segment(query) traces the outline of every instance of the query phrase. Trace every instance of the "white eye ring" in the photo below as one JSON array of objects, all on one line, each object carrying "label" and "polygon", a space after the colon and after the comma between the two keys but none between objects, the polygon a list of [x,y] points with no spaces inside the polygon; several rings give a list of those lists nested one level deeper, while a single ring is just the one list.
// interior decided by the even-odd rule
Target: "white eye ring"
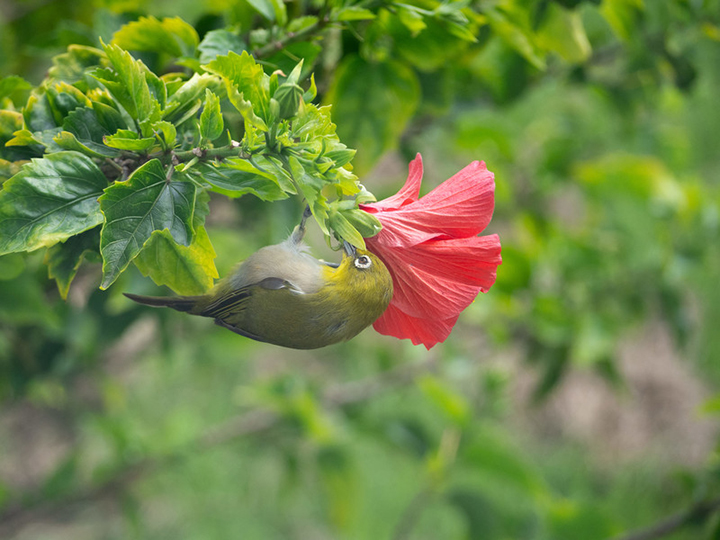
[{"label": "white eye ring", "polygon": [[369,257],[365,255],[361,255],[354,260],[354,264],[356,268],[362,269],[366,269],[370,267],[372,265],[372,261]]}]

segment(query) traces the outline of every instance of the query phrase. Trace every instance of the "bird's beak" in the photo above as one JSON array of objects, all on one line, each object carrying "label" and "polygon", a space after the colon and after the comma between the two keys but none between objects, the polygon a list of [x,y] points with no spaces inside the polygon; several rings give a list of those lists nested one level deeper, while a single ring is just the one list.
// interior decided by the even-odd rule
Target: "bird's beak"
[{"label": "bird's beak", "polygon": [[354,257],[356,252],[356,250],[355,246],[346,241],[343,241],[343,247],[346,254],[350,257]]}]

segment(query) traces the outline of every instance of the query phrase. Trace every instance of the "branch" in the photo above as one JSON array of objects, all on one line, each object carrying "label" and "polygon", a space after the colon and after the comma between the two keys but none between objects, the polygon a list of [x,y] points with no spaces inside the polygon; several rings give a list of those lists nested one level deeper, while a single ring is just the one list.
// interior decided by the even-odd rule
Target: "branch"
[{"label": "branch", "polygon": [[[189,161],[193,159],[210,160],[232,157],[247,159],[249,157],[244,154],[237,143],[224,147],[203,149],[201,148],[194,148],[190,150],[172,152],[173,159],[179,162]],[[149,157],[157,157],[161,154],[157,154]]]},{"label": "branch", "polygon": [[318,34],[329,24],[330,20],[327,16],[322,16],[313,24],[300,31],[287,33],[283,38],[274,40],[267,44],[251,52],[254,57],[259,59],[280,51],[284,49],[290,44],[310,38],[315,34]]},{"label": "branch", "polygon": [[[283,415],[267,409],[256,409],[232,418],[207,430],[191,443],[175,450],[172,454],[144,458],[126,467],[93,486],[66,494],[55,500],[44,499],[42,491],[33,496],[5,504],[0,511],[0,538],[9,538],[30,523],[62,517],[66,520],[69,513],[87,503],[114,499],[134,482],[163,466],[185,459],[195,451],[201,451],[248,436],[263,433],[279,425],[283,419]],[[339,408],[369,400],[393,388],[410,384],[416,377],[433,369],[437,359],[433,356],[422,362],[402,365],[395,369],[378,376],[359,381],[330,386],[323,394],[321,400],[324,406],[330,408]]]},{"label": "branch", "polygon": [[712,500],[707,500],[699,501],[685,510],[667,519],[645,529],[639,530],[623,535],[614,537],[612,540],[654,540],[668,535],[679,529],[691,524],[695,524],[703,522],[720,510],[720,498]]}]

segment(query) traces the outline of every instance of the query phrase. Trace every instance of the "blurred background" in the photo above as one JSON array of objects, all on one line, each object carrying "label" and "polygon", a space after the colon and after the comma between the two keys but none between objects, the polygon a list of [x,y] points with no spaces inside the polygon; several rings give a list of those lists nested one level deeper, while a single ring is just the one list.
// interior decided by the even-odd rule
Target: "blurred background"
[{"label": "blurred background", "polygon": [[[720,2],[713,0],[479,0],[459,3],[418,0],[410,3],[364,2],[357,6],[375,14],[296,42],[266,64],[270,70],[304,59],[315,72],[320,101],[331,104],[341,141],[359,150],[353,166],[367,188],[381,198],[398,191],[416,151],[424,155],[424,193],[477,158],[496,174],[496,212],[487,233],[500,233],[504,253],[496,284],[464,312],[449,339],[429,351],[367,330],[351,342],[315,351],[292,351],[246,340],[204,320],[132,305],[121,291],[158,292],[138,271],[127,271],[109,291],[99,291],[100,265],[83,265],[64,303],[43,264],[43,253],[0,257],[0,539],[368,539],[589,540],[611,538],[719,539],[720,473],[717,452],[720,399],[720,242],[720,135]],[[140,15],[184,18],[201,34],[229,25],[251,41],[274,31],[273,2],[258,0],[76,0],[0,0],[0,76],[19,75],[36,86],[69,44],[94,46]],[[298,220],[300,200],[266,204],[247,196],[235,201],[214,197],[208,223],[221,275],[257,248],[283,239]],[[322,2],[286,2],[289,21],[324,10]],[[679,525],[632,538],[627,532],[660,524],[677,513]],[[162,72],[162,58],[143,56],[150,68]],[[316,234],[313,248],[322,253],[322,239]]]}]

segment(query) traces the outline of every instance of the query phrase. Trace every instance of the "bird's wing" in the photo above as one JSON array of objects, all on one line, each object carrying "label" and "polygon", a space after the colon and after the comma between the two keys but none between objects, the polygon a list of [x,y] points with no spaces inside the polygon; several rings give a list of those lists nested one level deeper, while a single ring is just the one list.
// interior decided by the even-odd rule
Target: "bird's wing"
[{"label": "bird's wing", "polygon": [[248,338],[258,341],[263,342],[267,342],[266,340],[237,326],[227,323],[221,319],[217,318],[214,321],[217,325],[225,328],[235,333]]},{"label": "bird's wing", "polygon": [[288,289],[295,293],[299,292],[293,284],[280,278],[270,277],[264,279],[257,283],[239,288],[223,294],[205,307],[199,315],[210,317],[221,320],[225,319],[229,316],[245,309],[248,300],[254,288],[259,287],[273,290]]}]

